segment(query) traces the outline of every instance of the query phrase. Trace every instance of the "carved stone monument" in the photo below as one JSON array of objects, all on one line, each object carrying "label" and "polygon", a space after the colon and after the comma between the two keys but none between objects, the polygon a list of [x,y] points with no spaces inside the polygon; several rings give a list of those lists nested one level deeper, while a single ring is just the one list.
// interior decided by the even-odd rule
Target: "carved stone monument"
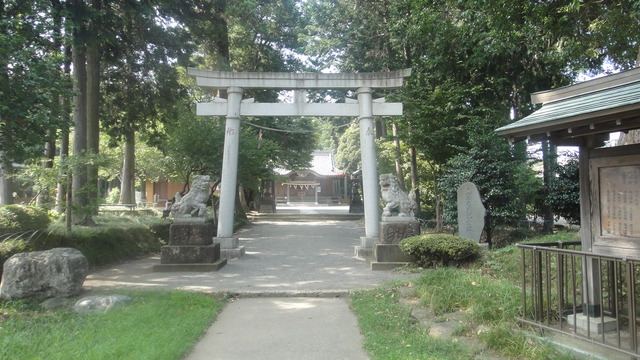
[{"label": "carved stone monument", "polygon": [[176,202],[171,207],[171,215],[176,219],[190,218],[194,217],[203,219],[206,215],[206,204],[205,204],[209,197],[209,176],[203,175],[194,175],[190,191],[183,197],[178,193],[176,193]]},{"label": "carved stone monument", "polygon": [[465,182],[457,190],[457,198],[458,220],[459,236],[465,238],[470,239],[478,243],[479,243],[484,227],[484,225],[486,210],[483,204],[477,187],[472,182]]},{"label": "carved stone monument", "polygon": [[396,176],[392,174],[382,174],[380,177],[380,185],[382,197],[386,204],[384,207],[382,215],[384,217],[391,217],[394,210],[398,210],[395,216],[412,218],[414,217],[414,213],[417,208],[414,198],[413,192],[408,194],[401,190]]},{"label": "carved stone monument", "polygon": [[372,260],[370,264],[372,270],[384,270],[393,268],[411,263],[413,259],[402,252],[398,244],[402,239],[420,234],[420,227],[418,221],[414,218],[414,213],[417,207],[412,193],[408,194],[401,190],[396,176],[392,174],[383,174],[379,176],[382,197],[385,203],[379,229],[378,242],[372,245]]},{"label": "carved stone monument", "polygon": [[193,178],[191,190],[183,197],[176,196],[176,202],[171,208],[171,213],[174,217],[174,222],[170,228],[170,236],[169,245],[161,247],[161,263],[153,267],[153,271],[217,271],[227,263],[227,258],[221,258],[220,244],[213,244],[214,224],[206,221],[206,201],[209,196],[209,176],[197,175]]}]

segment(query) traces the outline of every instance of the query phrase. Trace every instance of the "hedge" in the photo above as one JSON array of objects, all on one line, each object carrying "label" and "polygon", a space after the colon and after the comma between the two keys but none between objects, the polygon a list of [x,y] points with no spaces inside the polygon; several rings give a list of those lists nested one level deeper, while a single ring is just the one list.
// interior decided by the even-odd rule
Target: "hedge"
[{"label": "hedge", "polygon": [[51,224],[47,229],[26,233],[17,233],[0,238],[0,274],[3,263],[15,253],[46,250],[57,247],[69,247],[79,249],[87,258],[91,267],[110,264],[142,256],[160,251],[160,247],[168,243],[170,222],[157,217],[132,217],[100,216],[96,218],[98,225],[93,227],[74,226],[70,233],[66,233],[64,224],[60,223]]},{"label": "hedge", "polygon": [[48,227],[50,223],[50,219],[46,211],[35,207],[20,205],[7,205],[0,207],[0,235],[17,233],[34,230],[44,229]]},{"label": "hedge", "polygon": [[402,240],[399,245],[402,251],[416,259],[419,265],[426,267],[448,265],[453,262],[456,263],[468,261],[475,259],[479,254],[479,248],[478,244],[471,240],[457,236],[448,234],[427,234],[410,237]]}]

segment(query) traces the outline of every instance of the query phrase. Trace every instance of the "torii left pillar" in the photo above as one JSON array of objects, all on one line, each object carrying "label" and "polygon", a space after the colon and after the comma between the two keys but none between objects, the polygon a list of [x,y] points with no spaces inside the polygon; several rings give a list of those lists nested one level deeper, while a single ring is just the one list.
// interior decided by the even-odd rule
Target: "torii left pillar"
[{"label": "torii left pillar", "polygon": [[220,199],[217,232],[214,242],[219,243],[221,250],[221,257],[226,258],[237,258],[245,254],[245,250],[244,246],[239,246],[239,239],[233,236],[233,223],[235,208],[235,199],[237,192],[237,180],[240,126],[241,122],[240,110],[243,94],[243,89],[239,87],[230,87],[226,89],[228,94],[227,103],[227,107],[222,173],[220,188]]}]

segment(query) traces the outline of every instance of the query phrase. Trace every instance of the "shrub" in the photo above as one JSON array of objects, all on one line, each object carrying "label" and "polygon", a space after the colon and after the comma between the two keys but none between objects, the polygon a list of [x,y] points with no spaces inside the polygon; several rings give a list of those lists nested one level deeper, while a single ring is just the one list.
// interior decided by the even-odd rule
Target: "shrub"
[{"label": "shrub", "polygon": [[441,266],[449,264],[451,262],[462,262],[471,260],[475,258],[479,255],[479,248],[478,244],[471,240],[448,234],[427,234],[410,237],[402,240],[399,245],[402,251],[408,255],[413,256],[421,266],[427,267],[432,266]]},{"label": "shrub", "polygon": [[47,212],[35,207],[19,205],[9,205],[0,207],[0,235],[43,229],[47,228],[50,222]]},{"label": "shrub", "polygon": [[111,189],[105,198],[106,203],[111,204],[115,204],[119,203],[120,195],[120,187],[116,187]]},{"label": "shrub", "polygon": [[159,251],[161,246],[168,242],[170,222],[157,217],[135,217],[99,216],[95,218],[99,226],[92,227],[74,226],[71,232],[67,233],[62,223],[53,223],[49,228],[38,231],[15,233],[5,236],[0,236],[0,276],[2,272],[2,266],[9,257],[17,253],[46,250],[57,247],[70,247],[78,249],[88,258],[90,266],[100,266],[142,256]]},{"label": "shrub", "polygon": [[66,233],[60,226],[52,232],[61,237],[61,246],[77,248],[88,258],[90,266],[100,266],[118,262],[157,252],[167,243],[170,223],[164,219],[144,216],[135,217],[111,216],[96,216],[97,227],[87,227],[75,226],[70,233]]}]

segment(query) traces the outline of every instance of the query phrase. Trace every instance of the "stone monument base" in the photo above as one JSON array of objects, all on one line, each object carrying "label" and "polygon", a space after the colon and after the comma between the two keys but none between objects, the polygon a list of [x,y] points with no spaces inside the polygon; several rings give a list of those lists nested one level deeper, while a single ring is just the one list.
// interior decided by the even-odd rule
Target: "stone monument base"
[{"label": "stone monument base", "polygon": [[173,245],[163,246],[161,249],[161,264],[212,263],[220,258],[220,244],[212,244],[210,245]]},{"label": "stone monument base", "polygon": [[200,219],[181,219],[173,223],[170,228],[170,236],[169,245],[161,247],[161,260],[159,265],[154,265],[152,270],[157,272],[180,271],[217,271],[227,263],[227,258],[221,258],[221,245],[213,242],[213,224]]},{"label": "stone monument base", "polygon": [[418,221],[412,218],[400,217],[383,217],[380,226],[378,243],[374,244],[370,264],[371,270],[387,270],[411,264],[415,260],[403,253],[399,247],[399,243],[402,239],[420,234],[420,227]]},{"label": "stone monument base", "polygon": [[221,257],[228,258],[226,259],[238,258],[242,257],[245,253],[245,246],[239,246],[239,238],[235,237],[217,237],[213,239],[214,243],[220,244]]},{"label": "stone monument base", "polygon": [[603,332],[608,332],[617,330],[617,319],[606,316],[604,316],[602,320],[599,316],[597,317],[590,317],[582,313],[580,313],[575,315],[575,320],[573,315],[567,315],[567,322],[570,326],[574,326],[574,323],[577,328],[586,331],[589,327],[589,331],[599,334],[603,334]]}]

